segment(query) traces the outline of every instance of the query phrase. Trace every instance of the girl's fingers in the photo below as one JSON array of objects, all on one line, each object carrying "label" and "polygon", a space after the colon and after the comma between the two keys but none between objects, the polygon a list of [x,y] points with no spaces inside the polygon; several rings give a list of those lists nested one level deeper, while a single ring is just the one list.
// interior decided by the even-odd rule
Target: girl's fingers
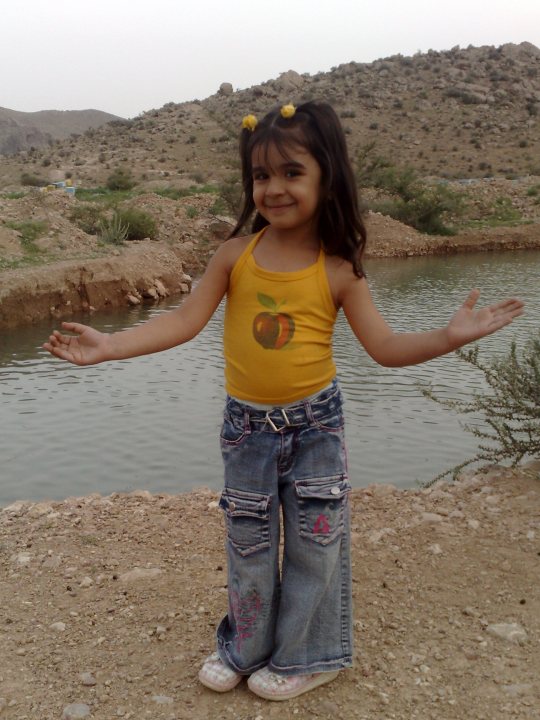
[{"label": "girl's fingers", "polygon": [[78,334],[81,334],[89,327],[79,323],[73,322],[62,322],[62,327],[70,332],[74,332]]},{"label": "girl's fingers", "polygon": [[475,288],[469,294],[463,304],[465,306],[470,309],[474,308],[475,305],[480,295],[480,291]]}]

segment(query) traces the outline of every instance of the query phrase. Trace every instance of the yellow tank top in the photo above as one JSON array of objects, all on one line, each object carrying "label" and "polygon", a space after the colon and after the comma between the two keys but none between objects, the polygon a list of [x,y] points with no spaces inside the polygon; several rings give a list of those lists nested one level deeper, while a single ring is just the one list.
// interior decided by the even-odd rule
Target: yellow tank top
[{"label": "yellow tank top", "polygon": [[337,313],[331,294],[326,274],[324,253],[321,249],[316,263],[302,270],[293,272],[276,272],[265,270],[257,265],[253,256],[253,250],[263,230],[254,237],[235,264],[230,276],[225,315],[224,334],[225,380],[228,394],[243,401],[275,405],[282,405],[314,394],[329,384],[335,376],[336,370],[332,354],[332,335]]}]

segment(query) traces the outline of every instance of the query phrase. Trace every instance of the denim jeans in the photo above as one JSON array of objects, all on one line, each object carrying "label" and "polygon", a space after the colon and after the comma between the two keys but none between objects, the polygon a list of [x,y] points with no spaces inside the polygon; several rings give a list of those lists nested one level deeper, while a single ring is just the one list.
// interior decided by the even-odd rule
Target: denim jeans
[{"label": "denim jeans", "polygon": [[[347,473],[341,393],[335,380],[331,386],[309,400],[300,401],[283,409],[259,410],[229,397],[226,403],[221,438],[221,445],[225,468],[225,487],[220,500],[227,526],[228,584],[228,613],[217,629],[218,653],[225,664],[244,674],[249,674],[266,665],[272,670],[288,675],[337,670],[352,665],[352,603],[350,557],[349,501],[350,486]],[[283,519],[283,552],[280,571],[280,508]]]}]

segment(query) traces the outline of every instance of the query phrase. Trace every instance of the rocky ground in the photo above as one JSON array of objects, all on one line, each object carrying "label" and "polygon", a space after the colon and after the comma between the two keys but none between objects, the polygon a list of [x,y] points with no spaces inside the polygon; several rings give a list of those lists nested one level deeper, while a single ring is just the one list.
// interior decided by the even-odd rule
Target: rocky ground
[{"label": "rocky ground", "polygon": [[354,597],[355,603],[355,667],[342,673],[334,683],[290,702],[273,704],[254,697],[244,683],[227,695],[217,695],[198,684],[197,669],[212,647],[216,624],[226,609],[226,575],[222,520],[215,493],[204,489],[179,496],[151,495],[144,491],[105,497],[96,495],[57,502],[20,502],[0,510],[0,718],[14,720],[145,718],[171,720],[325,718],[404,720],[533,720],[540,717],[540,595],[538,589],[540,554],[540,466],[534,463],[519,472],[497,468],[428,489],[398,490],[392,486],[372,486],[352,492]]}]

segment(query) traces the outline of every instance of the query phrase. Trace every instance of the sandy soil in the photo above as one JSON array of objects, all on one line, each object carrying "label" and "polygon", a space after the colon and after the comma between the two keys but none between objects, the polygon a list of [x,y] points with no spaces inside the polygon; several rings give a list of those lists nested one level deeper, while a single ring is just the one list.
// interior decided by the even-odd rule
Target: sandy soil
[{"label": "sandy soil", "polygon": [[21,502],[0,510],[0,717],[12,720],[50,720],[62,718],[181,720],[185,719],[352,718],[360,720],[496,720],[540,718],[540,596],[539,592],[540,534],[540,463],[517,472],[497,468],[429,489],[399,491],[391,486],[373,486],[353,491],[353,548],[356,652],[354,668],[341,673],[336,682],[287,703],[268,703],[252,695],[244,683],[227,695],[217,695],[199,685],[196,675],[201,662],[212,648],[216,624],[226,609],[226,581],[223,525],[216,494],[204,489],[179,496],[154,495],[143,491],[39,503]]}]

